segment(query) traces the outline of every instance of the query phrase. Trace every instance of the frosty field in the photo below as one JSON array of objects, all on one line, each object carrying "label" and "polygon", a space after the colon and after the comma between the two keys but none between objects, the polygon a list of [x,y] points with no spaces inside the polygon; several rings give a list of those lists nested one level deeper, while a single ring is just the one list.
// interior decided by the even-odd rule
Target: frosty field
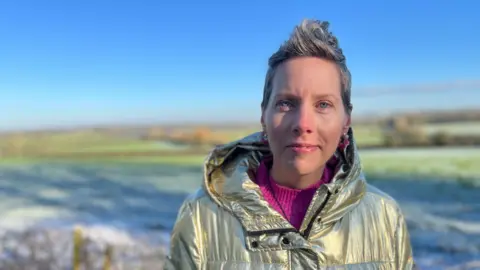
[{"label": "frosty field", "polygon": [[[194,191],[201,183],[201,169],[198,158],[195,162],[177,163],[147,162],[87,162],[83,163],[67,162],[6,163],[0,166],[0,212],[1,218],[0,227],[5,230],[20,230],[33,227],[55,230],[72,228],[75,224],[85,226],[94,237],[101,238],[105,241],[119,244],[126,241],[136,241],[135,235],[147,235],[161,246],[168,244],[168,234],[172,227],[179,207],[187,193]],[[445,173],[443,177],[434,178],[395,176],[388,170],[370,170],[367,174],[370,183],[375,185],[390,194],[399,201],[408,221],[416,258],[422,269],[443,269],[468,263],[473,264],[480,259],[480,205],[478,198],[480,187],[476,179],[460,180],[456,177],[449,178],[448,171],[443,168],[448,163],[466,166],[470,175],[474,176],[479,167],[469,167],[461,162],[478,159],[474,151],[450,150],[451,161],[444,160],[444,166],[439,166]],[[369,152],[362,156],[367,168],[372,161],[380,161],[396,160],[397,173],[407,172],[410,165],[421,162],[427,165],[432,162],[426,152],[421,150],[416,152],[397,152],[393,158],[390,152]],[[393,161],[388,166],[395,167]],[[440,152],[433,152],[438,156]]]}]

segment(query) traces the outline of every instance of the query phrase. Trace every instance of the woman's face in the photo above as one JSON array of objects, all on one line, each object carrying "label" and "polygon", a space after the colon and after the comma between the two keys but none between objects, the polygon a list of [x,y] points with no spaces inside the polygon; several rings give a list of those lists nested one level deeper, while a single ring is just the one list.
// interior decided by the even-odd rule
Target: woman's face
[{"label": "woman's face", "polygon": [[287,170],[302,176],[315,173],[322,169],[335,152],[341,137],[347,131],[350,124],[350,117],[345,111],[341,96],[341,84],[339,71],[333,62],[314,57],[301,57],[286,61],[277,67],[272,84],[272,93],[267,106],[263,111],[261,120],[267,134],[269,143],[273,156],[275,165],[280,165],[283,170]]}]

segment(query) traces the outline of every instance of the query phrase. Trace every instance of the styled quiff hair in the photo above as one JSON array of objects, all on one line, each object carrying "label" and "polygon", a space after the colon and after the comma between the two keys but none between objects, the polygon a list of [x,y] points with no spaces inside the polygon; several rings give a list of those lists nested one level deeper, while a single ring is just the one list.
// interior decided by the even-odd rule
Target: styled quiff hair
[{"label": "styled quiff hair", "polygon": [[293,58],[300,57],[316,57],[328,60],[335,63],[339,70],[341,82],[341,96],[347,114],[350,114],[352,109],[351,98],[351,75],[346,63],[346,58],[339,46],[338,41],[335,35],[329,31],[329,22],[325,21],[313,20],[305,19],[298,25],[294,29],[289,39],[283,43],[277,51],[269,58],[268,65],[269,67],[266,76],[261,107],[263,111],[267,108],[272,92],[272,83],[275,73],[277,67],[284,62]]}]

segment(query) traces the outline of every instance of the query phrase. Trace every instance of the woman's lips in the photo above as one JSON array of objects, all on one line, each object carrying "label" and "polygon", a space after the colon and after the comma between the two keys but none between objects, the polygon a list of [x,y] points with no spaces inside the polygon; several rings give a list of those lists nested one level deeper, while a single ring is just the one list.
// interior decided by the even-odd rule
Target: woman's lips
[{"label": "woman's lips", "polygon": [[288,146],[291,150],[297,153],[310,153],[315,151],[318,150],[318,146],[317,145],[307,144],[302,144],[296,143]]}]

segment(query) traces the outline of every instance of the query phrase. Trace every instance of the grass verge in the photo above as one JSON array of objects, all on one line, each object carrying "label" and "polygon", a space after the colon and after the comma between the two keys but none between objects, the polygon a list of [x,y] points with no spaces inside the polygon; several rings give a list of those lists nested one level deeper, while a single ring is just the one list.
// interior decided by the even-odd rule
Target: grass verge
[{"label": "grass verge", "polygon": [[[480,178],[480,149],[470,148],[471,149],[453,148],[437,148],[435,149],[394,149],[369,150],[361,151],[360,155],[365,172],[375,174],[399,174],[422,175],[456,178]],[[173,156],[117,157],[78,159],[73,158],[61,159],[49,158],[51,159],[25,159],[19,158],[1,159],[0,164],[50,163],[50,162],[61,163],[79,163],[114,164],[118,163],[141,164],[155,164],[185,166],[200,166],[205,159],[206,155],[195,154],[197,155]]]},{"label": "grass verge", "polygon": [[453,148],[434,148],[432,149],[409,149],[364,151],[360,153],[363,166],[366,172],[376,174],[405,174],[437,177],[446,177],[459,179],[464,178],[469,178],[480,179],[480,173],[480,149],[470,148],[471,149]]},{"label": "grass verge", "polygon": [[191,166],[194,165],[201,165],[207,155],[187,155],[185,156],[174,156],[140,157],[119,157],[97,158],[91,158],[87,159],[83,158],[79,159],[71,158],[47,158],[37,158],[39,159],[31,158],[8,158],[0,159],[0,165],[13,165],[30,164],[53,163],[66,163],[89,164],[93,163],[100,164],[112,164],[119,163],[144,164],[154,163],[152,164],[179,165]]}]

